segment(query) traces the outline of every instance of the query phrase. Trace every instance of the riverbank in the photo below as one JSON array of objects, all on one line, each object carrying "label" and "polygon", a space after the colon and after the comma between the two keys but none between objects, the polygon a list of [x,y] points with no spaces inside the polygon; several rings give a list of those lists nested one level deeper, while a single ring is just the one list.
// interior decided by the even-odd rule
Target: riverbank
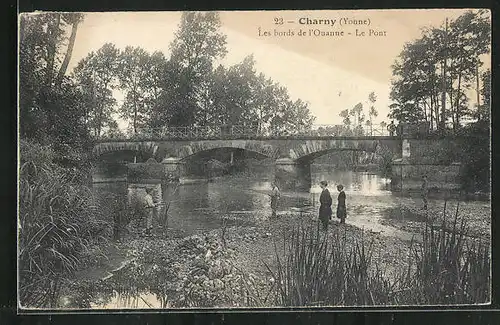
[{"label": "riverbank", "polygon": [[[293,228],[299,226],[306,226],[316,229],[317,222],[313,216],[284,214],[273,220],[262,220],[251,226],[241,225],[223,226],[218,230],[204,231],[187,237],[180,232],[157,230],[152,237],[142,237],[139,232],[131,233],[120,242],[114,244],[105,263],[98,268],[79,273],[74,282],[68,289],[64,301],[65,307],[80,308],[152,308],[220,307],[268,307],[277,306],[274,285],[278,257],[282,262],[287,255],[283,250],[284,244]],[[350,225],[341,225],[333,219],[326,234],[334,246],[342,244],[334,241],[336,234],[341,234],[342,240],[349,246],[362,242],[372,251],[371,264],[384,267],[383,272],[388,278],[395,279],[399,271],[404,265],[404,256],[408,256],[410,243],[399,239],[363,230]]]},{"label": "riverbank", "polygon": [[491,238],[491,207],[479,201],[462,202],[454,200],[447,201],[437,200],[429,200],[428,209],[424,211],[421,200],[401,199],[396,207],[387,208],[383,218],[380,221],[381,224],[391,226],[403,231],[415,233],[420,233],[425,229],[427,221],[436,228],[444,226],[448,231],[452,231],[454,226],[458,229],[464,224],[465,232],[471,237],[480,239],[489,242]]}]

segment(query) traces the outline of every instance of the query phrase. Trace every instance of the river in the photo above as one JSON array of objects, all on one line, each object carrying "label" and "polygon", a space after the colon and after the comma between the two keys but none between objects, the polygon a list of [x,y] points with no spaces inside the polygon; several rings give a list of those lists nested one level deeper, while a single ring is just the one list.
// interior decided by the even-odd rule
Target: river
[{"label": "river", "polygon": [[[168,229],[177,230],[187,236],[193,234],[221,227],[223,218],[231,225],[252,226],[260,220],[267,219],[271,216],[269,192],[271,183],[264,172],[261,177],[238,175],[226,176],[210,182],[197,182],[179,185],[155,185],[162,189],[154,200],[165,206],[169,206],[167,222]],[[302,214],[311,218],[317,218],[320,191],[319,182],[325,180],[332,195],[335,210],[337,193],[336,184],[342,184],[345,189],[348,214],[346,222],[354,226],[386,236],[397,237],[403,240],[410,240],[416,233],[392,226],[382,221],[403,206],[412,206],[418,208],[422,205],[421,198],[417,197],[396,195],[390,191],[390,180],[373,173],[334,169],[329,167],[312,165],[311,169],[312,185],[309,191],[301,192],[282,191],[277,217],[285,218],[291,214]],[[125,295],[115,293],[110,301],[91,304],[95,308],[160,308],[160,304],[155,295],[148,293]],[[102,200],[109,202],[108,194],[113,193],[113,198],[122,198],[121,202],[125,205],[130,191],[147,184],[131,184],[124,182],[94,184],[94,189]],[[488,228],[490,223],[490,203],[482,201],[468,201],[459,203],[465,208],[465,213],[472,211],[483,215],[480,220],[486,220]],[[440,208],[444,203],[443,198],[430,198],[429,207]],[[455,206],[451,200],[450,205]]]},{"label": "river", "polygon": [[[220,227],[222,218],[226,217],[228,224],[251,225],[260,219],[270,218],[270,199],[267,194],[270,190],[270,181],[264,177],[246,177],[235,175],[216,179],[210,183],[201,182],[179,185],[162,185],[162,195],[155,200],[168,206],[168,228],[181,231],[187,235]],[[390,191],[390,180],[370,172],[342,170],[312,165],[311,170],[311,187],[309,191],[301,192],[282,191],[278,209],[278,216],[286,217],[287,214],[302,213],[315,217],[318,209],[320,192],[319,181],[326,180],[334,203],[333,209],[335,214],[336,197],[337,195],[336,184],[342,184],[346,193],[348,214],[346,222],[360,228],[407,240],[411,238],[412,234],[381,223],[382,218],[387,217],[390,211],[401,206],[420,206],[422,202],[418,195],[413,197],[396,195]],[[101,192],[113,192],[122,196],[131,188],[143,186],[145,184],[129,184],[122,182],[94,184],[95,190]],[[442,206],[445,201],[441,198],[429,199],[429,206]],[[470,201],[465,204],[481,206],[482,208],[489,207],[489,202]]]}]

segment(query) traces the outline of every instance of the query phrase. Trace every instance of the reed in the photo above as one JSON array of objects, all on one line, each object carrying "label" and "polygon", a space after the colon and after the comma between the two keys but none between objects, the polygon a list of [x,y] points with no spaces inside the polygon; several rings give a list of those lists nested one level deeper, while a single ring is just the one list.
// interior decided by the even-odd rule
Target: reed
[{"label": "reed", "polygon": [[283,254],[281,255],[275,243],[276,261],[276,268],[274,272],[268,265],[268,269],[276,280],[278,305],[287,306],[353,305],[372,305],[388,301],[391,289],[389,281],[385,280],[379,268],[376,272],[371,272],[372,253],[371,244],[363,237],[352,245],[346,244],[346,232],[334,227],[332,238],[326,235],[315,226],[302,224],[293,228],[290,232],[284,234]]},{"label": "reed", "polygon": [[459,209],[459,204],[457,204],[451,224],[447,225],[445,203],[440,227],[436,227],[427,221],[422,235],[423,239],[421,243],[413,243],[412,248],[412,255],[408,261],[409,268],[414,270],[413,278],[408,277],[403,285],[411,289],[404,299],[409,304],[463,304],[486,303],[490,298],[490,260],[489,245],[480,239],[470,237],[464,218],[458,223]]},{"label": "reed", "polygon": [[490,257],[489,246],[482,241],[469,237],[464,217],[459,224],[457,207],[451,225],[447,225],[445,217],[438,228],[427,222],[420,241],[412,241],[405,266],[396,278],[387,278],[384,268],[373,259],[373,245],[362,233],[360,238],[347,238],[345,227],[334,227],[329,237],[310,224],[294,226],[289,232],[284,232],[282,249],[275,243],[275,267],[265,266],[276,280],[276,304],[282,306],[332,306],[409,305],[466,304],[487,303],[490,298]]},{"label": "reed", "polygon": [[49,148],[34,148],[32,144],[24,143],[21,149],[29,149],[24,156],[21,151],[21,161],[19,185],[18,254],[19,280],[19,302],[24,307],[55,307],[62,286],[65,280],[80,267],[84,256],[96,244],[107,240],[111,228],[109,223],[100,214],[100,210],[92,193],[89,188],[78,183],[75,173],[53,164],[51,160],[42,158],[53,156]]}]

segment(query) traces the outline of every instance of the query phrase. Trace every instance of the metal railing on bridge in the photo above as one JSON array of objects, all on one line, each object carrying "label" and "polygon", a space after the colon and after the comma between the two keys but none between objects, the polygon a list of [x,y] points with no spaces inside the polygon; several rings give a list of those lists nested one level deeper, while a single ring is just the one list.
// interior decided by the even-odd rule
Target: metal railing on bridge
[{"label": "metal railing on bridge", "polygon": [[348,127],[344,125],[317,124],[306,128],[298,128],[293,130],[289,130],[277,128],[262,128],[252,125],[230,125],[208,126],[192,126],[172,127],[150,128],[139,128],[136,133],[125,137],[130,138],[176,139],[231,139],[261,137],[260,138],[313,136],[322,137],[346,137],[353,136],[357,137],[366,136],[390,136],[385,124],[379,124],[368,126]]}]

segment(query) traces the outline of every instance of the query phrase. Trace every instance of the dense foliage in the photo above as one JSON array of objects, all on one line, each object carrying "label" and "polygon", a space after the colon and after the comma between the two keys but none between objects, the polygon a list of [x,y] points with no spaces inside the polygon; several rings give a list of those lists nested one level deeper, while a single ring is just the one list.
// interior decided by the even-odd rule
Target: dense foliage
[{"label": "dense foliage", "polygon": [[465,153],[459,157],[463,167],[462,174],[462,185],[466,191],[489,191],[490,177],[490,153],[489,138],[491,102],[490,100],[491,72],[489,68],[481,69],[485,62],[489,57],[491,44],[490,17],[486,10],[470,10],[453,20],[447,20],[441,27],[430,27],[423,30],[421,38],[406,44],[403,50],[393,66],[393,76],[391,98],[393,102],[390,108],[390,117],[402,123],[425,123],[430,132],[437,132],[441,134],[451,134],[463,136],[461,142]]},{"label": "dense foliage", "polygon": [[88,143],[88,136],[83,121],[85,109],[85,103],[73,80],[65,76],[75,40],[78,25],[83,18],[82,14],[64,13],[46,13],[48,14],[21,15],[20,20],[19,86],[20,102],[20,129],[21,137],[33,139],[44,144],[52,144],[55,151],[62,160],[68,163],[80,163],[80,158],[74,153],[86,150]]},{"label": "dense foliage", "polygon": [[[479,84],[482,83],[482,89],[489,88],[488,78],[489,70],[485,70],[481,78],[480,69],[484,60],[482,56],[490,54],[490,19],[486,10],[477,11],[468,11],[454,20],[447,20],[441,27],[430,27],[422,30],[422,37],[406,44],[393,66],[393,77],[391,97],[392,101],[390,117],[401,122],[416,123],[424,121],[428,123],[431,130],[437,129],[442,131],[450,125],[455,131],[464,124],[465,118],[475,117],[479,121],[487,118],[487,114],[476,114],[490,101],[483,98],[481,105]],[[473,100],[476,104],[475,110],[469,107],[471,101],[470,94],[477,93]]]},{"label": "dense foliage", "polygon": [[[119,50],[114,44],[107,43],[81,60],[68,78],[64,76],[68,64],[61,63],[56,78],[54,77],[62,54],[69,60],[76,35],[76,29],[83,16],[69,16],[58,14],[21,16],[21,130],[23,136],[39,139],[46,136],[48,144],[55,138],[61,143],[76,147],[76,138],[80,145],[85,137],[98,138],[105,136],[121,136],[123,132],[119,127],[119,117],[129,123],[129,133],[136,134],[143,128],[174,126],[198,126],[228,124],[258,124],[260,128],[270,128],[282,131],[306,130],[314,120],[309,111],[307,103],[300,100],[293,101],[285,88],[256,72],[254,60],[251,55],[238,64],[228,67],[215,64],[226,55],[226,36],[221,33],[219,16],[215,13],[200,13],[191,12],[183,14],[171,48],[170,58],[161,52],[149,53],[142,48],[129,46]],[[66,45],[69,28],[68,23],[74,21],[71,27],[70,45]],[[116,94],[122,94],[124,99],[119,107]]]},{"label": "dense foliage", "polygon": [[95,245],[106,240],[111,231],[110,223],[90,189],[82,185],[78,174],[71,170],[63,168],[54,163],[55,152],[48,147],[42,147],[36,144],[21,141],[21,163],[19,185],[19,240],[20,300],[24,307],[50,306],[54,307],[64,281],[79,269],[84,258]]}]

